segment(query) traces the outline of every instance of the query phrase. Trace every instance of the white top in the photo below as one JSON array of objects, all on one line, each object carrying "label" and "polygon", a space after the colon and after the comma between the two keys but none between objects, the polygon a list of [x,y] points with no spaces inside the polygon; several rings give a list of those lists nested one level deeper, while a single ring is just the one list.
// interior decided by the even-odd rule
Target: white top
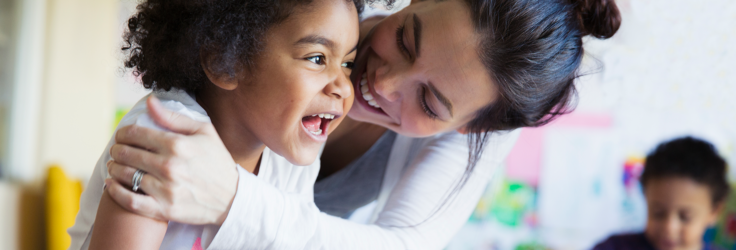
[{"label": "white top", "polygon": [[289,195],[261,182],[243,180],[257,178],[253,176],[242,177],[230,212],[208,248],[211,249],[442,249],[467,220],[475,207],[489,180],[511,150],[519,134],[518,130],[510,132],[498,132],[491,137],[480,161],[462,189],[458,190],[439,211],[429,218],[463,174],[468,161],[468,149],[467,136],[453,132],[426,138],[410,138],[398,135],[394,142],[381,191],[378,198],[371,224],[362,224],[321,213],[313,202]]},{"label": "white top", "polygon": [[[253,175],[241,167],[237,167],[239,175],[239,186],[253,185],[258,186],[267,186],[269,192],[278,192],[292,200],[307,203],[313,201],[313,185],[319,171],[319,162],[318,158],[311,166],[295,166],[282,157],[265,148],[262,157],[258,176]],[[114,137],[110,141],[96,165],[87,187],[83,192],[80,203],[80,210],[76,219],[75,225],[68,230],[72,240],[71,249],[88,249],[91,234],[99,203],[103,192],[104,180],[109,177],[107,171],[106,162],[111,159],[109,149],[114,143]],[[199,237],[202,247],[206,248],[218,230],[218,226],[198,226],[170,222],[160,249],[191,249]],[[166,92],[154,92],[165,108],[178,112],[198,121],[211,122],[203,108],[190,96],[185,91],[173,90]],[[145,96],[122,119],[117,128],[133,124],[145,127],[160,129],[150,118],[147,113]],[[265,221],[261,223],[252,221],[249,225],[251,229],[267,228],[279,226],[278,222]],[[243,213],[249,213],[248,208],[240,204]],[[255,189],[248,189],[248,192],[243,191],[239,193],[259,192]],[[269,197],[270,193],[266,193],[264,197]],[[237,209],[234,205],[232,209]]]}]

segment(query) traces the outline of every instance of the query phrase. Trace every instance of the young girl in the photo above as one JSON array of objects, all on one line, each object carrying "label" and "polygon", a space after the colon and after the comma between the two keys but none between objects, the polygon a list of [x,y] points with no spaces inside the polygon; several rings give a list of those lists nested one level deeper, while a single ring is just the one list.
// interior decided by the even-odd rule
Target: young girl
[{"label": "young girl", "polygon": [[[212,172],[225,172],[241,186],[248,182],[265,182],[299,199],[312,200],[313,184],[319,170],[319,161],[315,161],[321,146],[349,109],[353,101],[353,90],[349,79],[358,39],[358,13],[361,3],[345,0],[269,1],[159,1],[151,0],[140,4],[136,15],[129,19],[124,50],[130,53],[125,65],[141,75],[144,87],[154,90],[149,99],[139,101],[122,120],[120,126],[135,124],[145,127],[156,127],[147,112],[147,106],[155,106],[154,111],[172,110],[198,121],[212,122],[204,130],[211,134],[220,134],[223,144],[213,145],[212,150],[226,148],[233,160],[212,168]],[[112,146],[116,140],[112,140],[98,163],[82,198],[80,210],[74,227],[69,230],[73,241],[71,249],[205,249],[217,231],[216,221],[204,221],[210,225],[200,226],[158,221],[130,213],[118,206],[102,188],[108,175],[107,164],[111,158],[109,152],[132,152],[140,149]],[[150,187],[162,184],[138,171],[129,174],[133,180],[133,190],[149,191]],[[221,191],[235,193],[236,186],[221,185]],[[107,189],[124,188],[108,180]],[[208,202],[229,204],[231,200],[213,199]],[[263,230],[252,234],[263,234],[263,238],[274,237]],[[290,250],[289,245],[271,247]],[[190,181],[197,182],[199,177],[194,175]],[[176,162],[169,162],[170,167],[176,168]],[[134,128],[123,133],[137,133]],[[279,194],[274,194],[271,199],[279,199]],[[247,207],[231,207],[247,211]],[[249,192],[269,192],[260,189]],[[262,225],[262,227],[274,227],[280,225]]]},{"label": "young girl", "polygon": [[689,137],[685,137],[660,144],[655,151],[647,157],[641,180],[648,206],[648,218],[645,232],[637,234],[621,235],[613,236],[598,245],[593,249],[600,250],[619,250],[713,250],[718,248],[703,244],[703,237],[707,228],[715,223],[729,190],[729,186],[726,180],[726,163],[717,153],[710,143]]}]

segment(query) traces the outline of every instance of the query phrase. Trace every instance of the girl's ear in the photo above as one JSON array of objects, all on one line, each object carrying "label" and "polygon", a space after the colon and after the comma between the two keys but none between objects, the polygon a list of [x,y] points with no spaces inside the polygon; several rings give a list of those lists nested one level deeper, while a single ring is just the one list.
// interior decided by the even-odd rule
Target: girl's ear
[{"label": "girl's ear", "polygon": [[206,75],[210,82],[222,89],[227,90],[233,90],[237,88],[238,84],[238,75],[232,76],[226,73],[216,73],[211,70],[211,58],[205,56],[201,56],[201,65]]}]

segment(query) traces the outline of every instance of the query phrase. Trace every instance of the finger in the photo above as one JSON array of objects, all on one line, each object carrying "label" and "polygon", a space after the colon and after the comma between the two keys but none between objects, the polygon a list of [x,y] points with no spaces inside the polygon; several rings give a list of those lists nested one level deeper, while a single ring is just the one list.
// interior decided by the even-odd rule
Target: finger
[{"label": "finger", "polygon": [[133,192],[124,187],[119,183],[112,179],[105,179],[106,186],[106,190],[114,201],[127,210],[134,213],[159,220],[165,220],[162,215],[160,207],[157,201],[151,196],[139,194]]},{"label": "finger", "polygon": [[151,173],[158,177],[162,177],[160,169],[164,167],[165,160],[157,154],[142,149],[121,144],[114,144],[110,149],[110,154],[116,163],[122,165],[129,166],[146,171],[146,172]]},{"label": "finger", "polygon": [[[110,161],[108,164],[108,172],[113,179],[119,183],[129,188],[133,186],[132,182],[132,178],[134,174],[138,169],[132,167],[119,164],[114,161]],[[150,190],[156,187],[160,186],[160,180],[155,176],[148,174],[144,174],[141,178],[139,189],[144,191],[145,193],[150,194]]]},{"label": "finger", "polygon": [[168,145],[168,141],[172,139],[175,134],[167,132],[135,125],[129,125],[121,128],[115,133],[115,142],[119,144],[125,144],[140,148],[159,152]]},{"label": "finger", "polygon": [[149,114],[154,121],[160,126],[173,132],[188,135],[194,134],[204,127],[207,123],[196,121],[179,113],[171,111],[163,107],[159,100],[152,94],[147,100],[147,106]]}]

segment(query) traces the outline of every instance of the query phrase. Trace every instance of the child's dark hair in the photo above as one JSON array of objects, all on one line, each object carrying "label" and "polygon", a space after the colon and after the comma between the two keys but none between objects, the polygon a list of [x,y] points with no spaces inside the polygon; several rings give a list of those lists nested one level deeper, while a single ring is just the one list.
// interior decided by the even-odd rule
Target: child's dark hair
[{"label": "child's dark hair", "polygon": [[[264,46],[263,40],[268,29],[281,22],[285,21],[296,8],[308,5],[315,0],[149,0],[138,4],[136,13],[128,19],[128,29],[124,36],[125,45],[121,49],[127,53],[125,67],[132,69],[135,76],[140,76],[144,87],[156,90],[169,90],[175,87],[193,93],[209,81],[204,73],[202,61],[206,59],[208,70],[215,74],[234,76],[237,70],[241,68],[249,69],[255,67],[255,61]],[[344,0],[354,4],[359,14],[362,10],[365,2],[371,0]]]},{"label": "child's dark hair", "polygon": [[714,206],[721,203],[725,199],[729,192],[730,188],[726,180],[726,162],[718,155],[714,146],[706,141],[690,137],[684,137],[660,144],[651,154],[646,157],[645,167],[640,179],[643,187],[646,188],[647,183],[653,179],[669,177],[677,177],[686,178],[708,187],[711,194],[711,199]]}]

